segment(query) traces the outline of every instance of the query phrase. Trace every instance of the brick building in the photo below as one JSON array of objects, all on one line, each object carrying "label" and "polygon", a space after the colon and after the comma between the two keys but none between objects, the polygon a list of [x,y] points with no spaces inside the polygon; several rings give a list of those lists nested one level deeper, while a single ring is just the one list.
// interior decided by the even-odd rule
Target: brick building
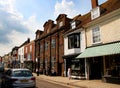
[{"label": "brick building", "polygon": [[35,69],[34,66],[35,63],[32,62],[35,62],[35,57],[34,59],[35,54],[34,56],[35,52],[34,49],[35,51],[35,44],[34,40],[32,41],[31,41],[25,45],[24,46],[24,60],[25,58],[24,63],[24,67],[30,69],[32,71]]},{"label": "brick building", "polygon": [[35,51],[36,65],[36,69],[39,69],[41,73],[48,75],[52,75],[54,74],[59,75],[63,75],[64,71],[64,61],[62,57],[64,54],[64,40],[63,36],[64,32],[68,30],[70,26],[70,24],[69,24],[71,19],[67,18],[67,15],[63,14],[60,14],[57,18],[56,20],[57,24],[54,24],[54,21],[50,20],[49,20],[43,25],[44,27],[44,31],[37,30],[36,32],[35,47]]}]

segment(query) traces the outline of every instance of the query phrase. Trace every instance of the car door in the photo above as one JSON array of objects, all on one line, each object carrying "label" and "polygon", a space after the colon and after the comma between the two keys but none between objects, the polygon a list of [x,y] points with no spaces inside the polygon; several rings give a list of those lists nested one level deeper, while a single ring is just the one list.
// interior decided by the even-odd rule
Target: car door
[{"label": "car door", "polygon": [[8,86],[11,84],[11,79],[10,81],[12,72],[11,70],[7,70],[5,74],[5,85]]}]

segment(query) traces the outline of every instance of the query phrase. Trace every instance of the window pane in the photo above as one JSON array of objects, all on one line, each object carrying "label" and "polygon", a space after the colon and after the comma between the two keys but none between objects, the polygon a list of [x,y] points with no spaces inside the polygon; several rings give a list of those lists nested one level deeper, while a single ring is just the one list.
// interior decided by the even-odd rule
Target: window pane
[{"label": "window pane", "polygon": [[63,26],[63,22],[62,21],[59,23],[59,27],[62,27]]},{"label": "window pane", "polygon": [[80,33],[76,33],[71,35],[68,37],[68,47],[69,49],[74,48],[80,48]]},{"label": "window pane", "polygon": [[75,35],[75,41],[74,39],[75,44],[75,48],[79,48],[80,46],[80,35],[78,34]]},{"label": "window pane", "polygon": [[69,36],[69,46],[70,50],[72,48],[74,48],[74,35],[70,35],[72,36]]},{"label": "window pane", "polygon": [[51,43],[51,47],[54,48],[55,48],[55,39],[52,39]]},{"label": "window pane", "polygon": [[93,43],[101,42],[100,41],[100,31],[99,27],[95,27],[97,28],[93,28],[92,32],[93,34]]}]

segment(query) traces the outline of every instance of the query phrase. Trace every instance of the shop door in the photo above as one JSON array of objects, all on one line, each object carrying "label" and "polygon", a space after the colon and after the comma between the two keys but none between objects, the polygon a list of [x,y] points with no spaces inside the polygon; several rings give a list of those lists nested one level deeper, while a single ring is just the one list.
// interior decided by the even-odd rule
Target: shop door
[{"label": "shop door", "polygon": [[91,74],[90,75],[90,79],[101,79],[102,77],[102,58],[101,57],[97,57],[97,58],[92,59],[90,63],[91,67],[90,65],[90,70]]}]

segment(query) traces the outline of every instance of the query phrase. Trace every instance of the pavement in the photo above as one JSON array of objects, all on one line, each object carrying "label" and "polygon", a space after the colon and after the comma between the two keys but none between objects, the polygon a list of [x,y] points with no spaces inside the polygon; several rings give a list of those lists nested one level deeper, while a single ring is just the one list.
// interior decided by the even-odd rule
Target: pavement
[{"label": "pavement", "polygon": [[68,77],[56,76],[51,76],[41,75],[37,76],[36,73],[33,73],[34,76],[41,79],[51,82],[60,83],[60,84],[69,85],[73,87],[71,88],[120,88],[120,84],[105,83],[101,81],[103,80],[85,80],[71,79],[69,81]]}]

